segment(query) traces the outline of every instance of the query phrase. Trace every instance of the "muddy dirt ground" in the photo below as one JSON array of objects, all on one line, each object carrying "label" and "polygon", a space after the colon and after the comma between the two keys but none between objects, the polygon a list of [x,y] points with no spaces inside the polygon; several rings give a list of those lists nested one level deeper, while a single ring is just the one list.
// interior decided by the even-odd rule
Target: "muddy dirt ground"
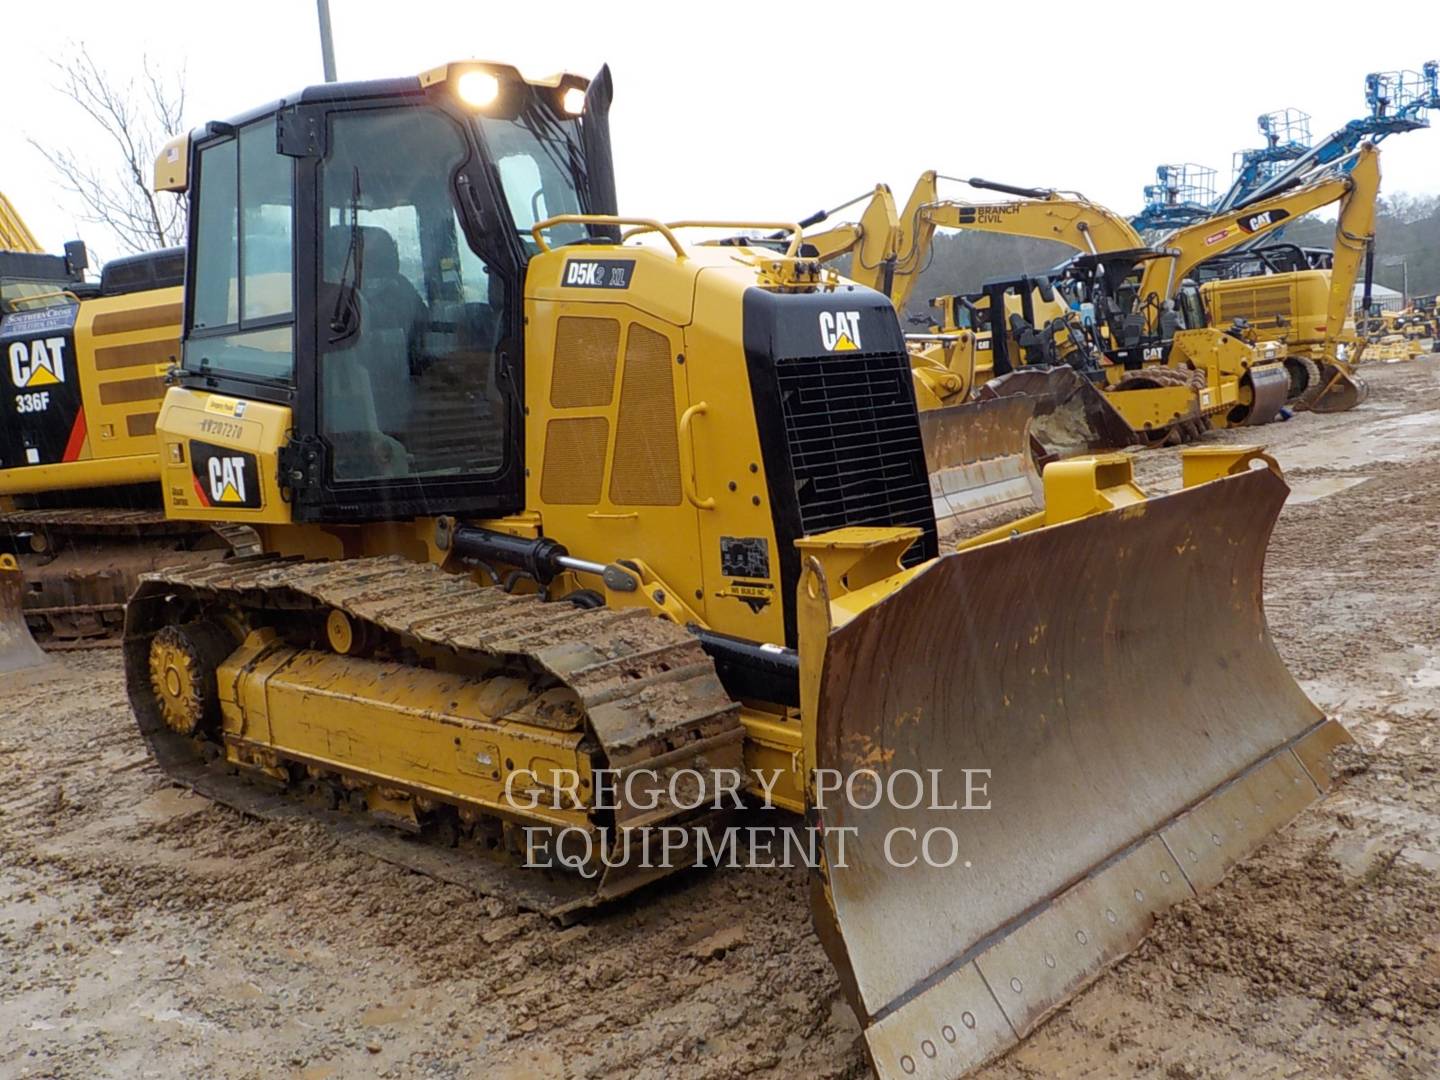
[{"label": "muddy dirt ground", "polygon": [[[855,1022],[810,927],[804,871],[725,871],[693,875],[571,929],[346,851],[315,826],[259,823],[167,786],[148,761],[130,720],[116,651],[67,655],[55,676],[0,685],[0,1076],[93,1076],[858,1077],[867,1074]],[[1366,369],[1373,394],[1358,411],[1217,436],[1221,441],[1267,441],[1295,486],[1269,552],[1266,602],[1280,650],[1313,699],[1348,725],[1362,749],[1346,786],[1309,810],[1212,893],[1168,915],[1144,944],[1019,1048],[981,1074],[990,1077],[1432,1077],[1440,1074],[1440,358]],[[1157,488],[1178,483],[1178,459],[1168,450],[1143,453],[1138,472]]]}]

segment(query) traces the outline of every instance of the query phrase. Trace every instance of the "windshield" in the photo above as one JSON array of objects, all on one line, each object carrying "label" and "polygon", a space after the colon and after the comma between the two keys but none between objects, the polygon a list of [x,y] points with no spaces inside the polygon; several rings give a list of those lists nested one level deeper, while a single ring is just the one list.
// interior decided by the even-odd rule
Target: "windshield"
[{"label": "windshield", "polygon": [[[506,203],[516,228],[529,251],[537,250],[530,229],[535,223],[557,215],[583,213],[587,210],[581,194],[589,189],[578,119],[559,116],[549,105],[536,100],[515,119],[477,118],[476,125],[498,171]],[[566,224],[547,230],[550,244],[560,245],[584,239],[590,233],[584,225]]]},{"label": "windshield", "polygon": [[72,303],[73,297],[67,290],[69,282],[40,281],[13,279],[0,280],[0,314]]}]

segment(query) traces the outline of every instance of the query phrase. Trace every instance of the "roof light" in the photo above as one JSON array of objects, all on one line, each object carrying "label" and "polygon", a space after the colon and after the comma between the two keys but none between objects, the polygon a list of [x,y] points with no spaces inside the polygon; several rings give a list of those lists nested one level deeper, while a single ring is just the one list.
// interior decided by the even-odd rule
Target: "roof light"
[{"label": "roof light", "polygon": [[456,82],[456,93],[462,101],[473,107],[479,108],[492,104],[499,95],[500,85],[496,76],[487,71],[471,70],[460,75]]},{"label": "roof light", "polygon": [[573,86],[565,90],[561,98],[561,104],[563,111],[572,116],[580,115],[584,110],[586,98],[586,93],[582,88]]}]

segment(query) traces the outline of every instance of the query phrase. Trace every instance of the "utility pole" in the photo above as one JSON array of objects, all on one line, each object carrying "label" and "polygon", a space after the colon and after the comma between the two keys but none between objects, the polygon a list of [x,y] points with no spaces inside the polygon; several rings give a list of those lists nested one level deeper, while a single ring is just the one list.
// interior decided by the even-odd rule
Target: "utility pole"
[{"label": "utility pole", "polygon": [[1404,256],[1388,256],[1383,261],[1384,265],[1391,266],[1399,265],[1402,269],[1402,306],[1408,306],[1409,298],[1408,275],[1408,258]]},{"label": "utility pole", "polygon": [[317,0],[319,28],[324,78],[326,82],[336,82],[337,80],[329,4],[329,0]]}]

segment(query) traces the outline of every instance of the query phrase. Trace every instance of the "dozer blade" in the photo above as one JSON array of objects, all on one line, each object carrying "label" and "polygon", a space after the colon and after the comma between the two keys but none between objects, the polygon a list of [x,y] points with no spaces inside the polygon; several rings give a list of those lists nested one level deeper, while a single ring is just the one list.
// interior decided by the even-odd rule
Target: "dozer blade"
[{"label": "dozer blade", "polygon": [[1030,426],[1036,399],[1021,394],[922,411],[919,415],[939,539],[943,542],[953,539],[980,518],[1022,503],[1029,508],[1039,502],[1039,473],[1031,454]]},{"label": "dozer blade", "polygon": [[1334,413],[1347,411],[1361,404],[1368,396],[1368,385],[1357,375],[1336,364],[1326,363],[1320,365],[1320,377],[1315,393],[1302,400],[1302,404],[1310,411],[1320,413]]},{"label": "dozer blade", "polygon": [[1048,450],[1061,457],[1092,451],[1120,449],[1126,446],[1144,444],[1147,440],[1130,425],[1094,384],[1070,367],[1034,368],[1021,369],[991,380],[979,389],[976,396],[981,400],[1019,395],[1034,399],[1033,434]]},{"label": "dozer blade", "polygon": [[53,663],[33,640],[26,623],[23,610],[23,577],[14,556],[0,554],[0,675]]},{"label": "dozer blade", "polygon": [[[954,1078],[1010,1047],[1142,938],[1157,913],[1207,887],[1328,787],[1325,758],[1348,735],[1312,705],[1285,667],[1268,633],[1262,606],[1262,570],[1268,537],[1289,489],[1274,472],[1248,471],[1120,509],[940,557],[894,592],[828,633],[817,693],[815,774],[863,778],[852,797],[815,798],[826,864],[813,880],[815,924],[863,1023],[869,1052],[879,1077]],[[915,809],[914,780],[894,783],[893,803],[883,788],[904,771],[937,781]]]}]

